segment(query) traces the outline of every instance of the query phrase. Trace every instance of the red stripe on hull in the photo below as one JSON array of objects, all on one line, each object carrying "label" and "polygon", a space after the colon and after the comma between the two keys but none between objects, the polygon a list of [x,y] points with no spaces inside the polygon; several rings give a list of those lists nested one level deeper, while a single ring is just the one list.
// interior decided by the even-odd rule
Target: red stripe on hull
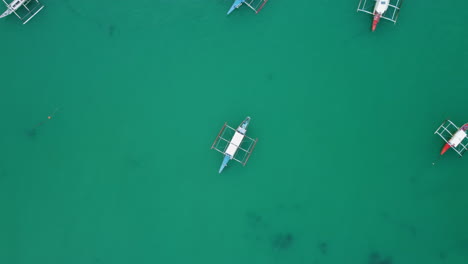
[{"label": "red stripe on hull", "polygon": [[375,14],[374,17],[372,27],[372,31],[375,31],[376,28],[381,16],[380,14]]},{"label": "red stripe on hull", "polygon": [[446,143],[442,149],[440,155],[442,155],[449,149],[450,149],[451,146],[447,143]]}]

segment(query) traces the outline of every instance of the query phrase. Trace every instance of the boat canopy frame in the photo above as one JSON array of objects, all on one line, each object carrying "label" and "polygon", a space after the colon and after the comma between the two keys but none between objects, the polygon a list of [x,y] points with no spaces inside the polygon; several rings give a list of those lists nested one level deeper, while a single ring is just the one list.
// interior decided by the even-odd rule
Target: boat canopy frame
[{"label": "boat canopy frame", "polygon": [[[232,139],[237,130],[225,123],[218,134],[211,147],[211,149],[214,149],[226,156],[226,151],[231,143],[231,139]],[[237,148],[237,150],[232,159],[240,163],[245,166],[251,155],[256,144],[259,139],[254,139],[245,135]]]},{"label": "boat canopy frame", "polygon": [[28,22],[38,13],[44,8],[44,5],[38,0],[14,0],[9,4],[4,0],[2,0],[8,9],[0,15],[0,19],[1,18],[5,17],[13,13],[14,14],[25,24]]},{"label": "boat canopy frame", "polygon": [[[442,123],[437,129],[437,130],[433,133],[438,135],[447,143],[449,143],[449,141],[452,137],[460,128],[456,126],[453,122],[447,119],[447,120]],[[464,153],[468,150],[468,137],[465,137],[460,143],[457,147],[450,146],[460,157],[462,157]]]},{"label": "boat canopy frame", "polygon": [[[382,14],[381,18],[388,20],[396,24],[399,14],[403,1],[404,0],[386,0],[384,1],[389,1],[389,5],[387,11]],[[362,12],[367,13],[371,15],[374,15],[374,8],[376,3],[374,2],[379,1],[383,1],[381,0],[360,0],[358,5],[357,12],[361,11]]]}]

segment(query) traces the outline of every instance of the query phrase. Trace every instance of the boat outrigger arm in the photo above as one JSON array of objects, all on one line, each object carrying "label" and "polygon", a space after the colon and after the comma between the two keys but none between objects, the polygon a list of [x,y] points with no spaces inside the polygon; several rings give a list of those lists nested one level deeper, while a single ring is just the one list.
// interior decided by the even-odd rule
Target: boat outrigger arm
[{"label": "boat outrigger arm", "polygon": [[259,13],[268,0],[234,0],[234,2],[231,7],[227,13],[227,15],[228,15],[236,9],[240,7],[240,6],[244,4],[254,11],[255,13]]},{"label": "boat outrigger arm", "polygon": [[[8,9],[0,15],[0,19],[1,18],[5,17],[11,14],[14,14],[25,24],[44,8],[44,4],[43,6],[39,1],[40,0],[14,0],[9,4],[5,1],[7,0],[2,0]],[[18,12],[21,7],[23,12]]]},{"label": "boat outrigger arm", "polygon": [[250,122],[250,117],[247,117],[239,126],[236,130],[226,124],[224,125],[216,138],[211,148],[216,150],[224,155],[223,161],[219,170],[220,174],[226,166],[230,160],[234,160],[244,165],[246,164],[256,144],[257,140],[246,136],[247,128]]}]

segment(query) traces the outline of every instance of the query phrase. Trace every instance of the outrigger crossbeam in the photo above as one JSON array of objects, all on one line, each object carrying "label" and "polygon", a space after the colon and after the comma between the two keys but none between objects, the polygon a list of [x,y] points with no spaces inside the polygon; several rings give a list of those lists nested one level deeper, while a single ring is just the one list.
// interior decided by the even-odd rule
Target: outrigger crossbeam
[{"label": "outrigger crossbeam", "polygon": [[44,8],[44,5],[42,4],[37,0],[14,0],[9,4],[4,0],[2,0],[8,9],[5,12],[0,15],[0,19],[1,18],[5,17],[11,14],[15,14],[25,25],[28,22],[38,13]]},{"label": "outrigger crossbeam", "polygon": [[235,0],[233,4],[227,13],[227,15],[228,15],[243,4],[245,4],[246,5],[256,13],[258,14],[262,9],[267,2],[269,0]]}]

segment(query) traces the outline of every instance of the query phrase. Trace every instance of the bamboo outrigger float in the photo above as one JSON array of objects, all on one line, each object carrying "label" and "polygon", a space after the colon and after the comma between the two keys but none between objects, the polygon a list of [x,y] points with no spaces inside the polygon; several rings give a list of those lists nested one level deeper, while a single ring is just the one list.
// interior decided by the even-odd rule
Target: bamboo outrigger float
[{"label": "bamboo outrigger float", "polygon": [[218,173],[221,173],[227,165],[230,160],[234,160],[240,163],[245,166],[257,142],[257,139],[253,139],[245,135],[250,121],[250,117],[247,117],[239,126],[236,130],[225,123],[218,135],[213,143],[211,148],[223,154],[224,158]]},{"label": "bamboo outrigger float", "polygon": [[28,22],[38,13],[44,8],[44,5],[42,4],[37,0],[14,0],[9,4],[4,0],[2,0],[8,9],[5,12],[0,15],[0,19],[1,18],[5,17],[11,14],[15,14],[25,25]]},{"label": "bamboo outrigger float", "polygon": [[357,10],[359,13],[359,11],[373,15],[372,31],[375,31],[377,25],[381,18],[391,21],[396,23],[400,10],[403,0],[360,0]]},{"label": "bamboo outrigger float", "polygon": [[256,13],[259,13],[268,0],[235,0],[233,4],[227,13],[227,15],[228,15],[243,4],[247,5],[250,8]]},{"label": "bamboo outrigger float", "polygon": [[461,157],[462,157],[465,151],[468,150],[468,139],[467,135],[468,127],[468,123],[464,124],[461,128],[458,128],[451,120],[447,120],[441,124],[434,134],[439,135],[446,143],[442,149],[440,154],[443,155],[447,150],[451,148]]}]

